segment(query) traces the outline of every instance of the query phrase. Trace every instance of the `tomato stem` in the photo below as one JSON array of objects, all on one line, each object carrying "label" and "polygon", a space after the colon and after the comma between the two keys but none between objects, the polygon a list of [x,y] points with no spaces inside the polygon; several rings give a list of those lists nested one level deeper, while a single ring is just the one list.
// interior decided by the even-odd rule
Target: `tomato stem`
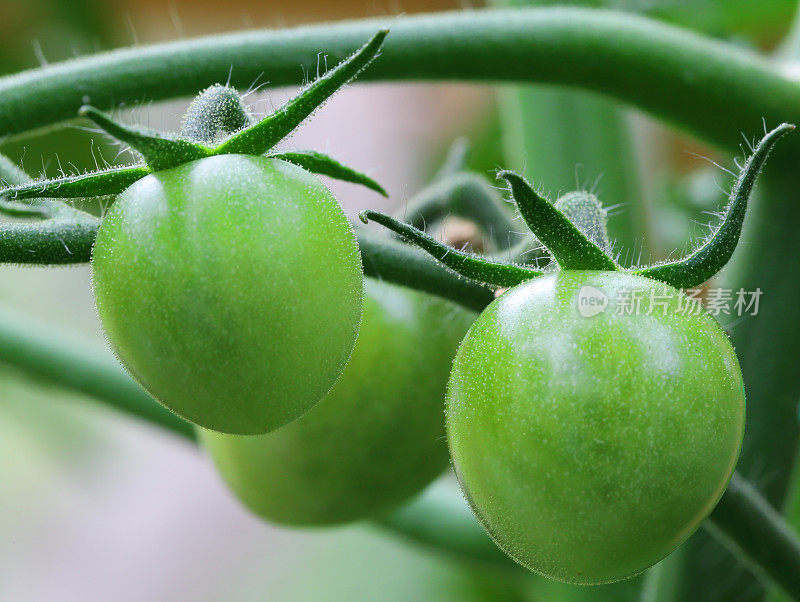
[{"label": "tomato stem", "polygon": [[785,521],[783,517],[762,496],[751,483],[735,472],[725,493],[704,525],[714,537],[738,556],[748,559],[749,567],[768,583],[779,588],[796,600],[800,600],[800,537]]},{"label": "tomato stem", "polygon": [[504,200],[485,178],[478,174],[465,171],[457,171],[438,176],[432,183],[411,199],[405,212],[404,220],[410,225],[420,230],[425,230],[427,226],[450,215],[462,217],[471,221],[486,234],[491,241],[494,249],[503,251],[525,238],[525,234],[516,232],[518,227],[514,221],[511,212],[504,207]]},{"label": "tomato stem", "polygon": [[[29,205],[0,199],[0,212],[21,217],[31,217],[37,219],[18,222],[0,222],[0,261],[7,263],[19,263],[45,265],[84,263],[88,260],[99,223],[97,218],[58,201],[46,199],[35,201]],[[0,180],[10,184],[22,185],[30,179],[28,175],[0,154]]]}]

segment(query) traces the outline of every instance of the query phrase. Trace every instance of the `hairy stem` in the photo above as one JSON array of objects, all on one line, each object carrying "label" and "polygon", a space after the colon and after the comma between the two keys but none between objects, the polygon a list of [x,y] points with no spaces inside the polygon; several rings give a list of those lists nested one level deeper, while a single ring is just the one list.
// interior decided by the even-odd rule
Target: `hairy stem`
[{"label": "hairy stem", "polygon": [[[85,263],[89,259],[99,223],[97,218],[59,201],[50,199],[38,199],[29,204],[11,203],[17,206],[15,212],[4,200],[0,211],[9,215],[25,216],[32,219],[17,221],[0,220],[0,263],[15,263],[44,265]],[[6,184],[23,186],[30,181],[30,176],[0,154],[0,180]]]},{"label": "hairy stem", "polygon": [[89,395],[116,409],[189,439],[194,439],[194,427],[153,400],[122,368],[113,356],[106,350],[78,344],[70,338],[57,332],[51,327],[3,310],[0,314],[0,361],[12,365],[46,381]]},{"label": "hairy stem", "polygon": [[[630,103],[720,146],[737,152],[740,141],[738,128],[750,131],[762,123],[800,122],[800,86],[782,74],[776,65],[747,50],[651,20],[611,11],[571,8],[535,8],[506,10],[464,11],[403,17],[394,21],[380,58],[359,80],[456,80],[495,83],[500,81],[557,83],[594,90]],[[245,89],[267,69],[271,85],[297,84],[306,72],[315,72],[321,51],[332,61],[341,61],[389,19],[375,19],[310,26],[278,31],[252,31],[114,51],[58,63],[0,79],[0,133],[12,135],[73,118],[86,101],[100,107],[194,95],[200,89],[230,76],[232,85]]]},{"label": "hairy stem", "polygon": [[777,586],[793,599],[800,600],[800,537],[787,524],[776,510],[758,493],[754,487],[740,476],[735,474],[730,483],[727,490],[705,525],[716,539],[721,541],[748,564],[749,568],[768,584]]}]

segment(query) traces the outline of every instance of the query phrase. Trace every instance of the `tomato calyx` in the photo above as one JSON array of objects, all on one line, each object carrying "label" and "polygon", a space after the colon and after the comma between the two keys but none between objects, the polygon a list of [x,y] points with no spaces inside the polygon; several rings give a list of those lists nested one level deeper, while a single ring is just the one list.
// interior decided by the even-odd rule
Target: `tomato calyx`
[{"label": "tomato calyx", "polygon": [[84,198],[117,195],[146,175],[178,166],[191,161],[217,155],[229,154],[264,155],[293,163],[309,171],[365,186],[385,196],[387,192],[374,180],[326,155],[312,151],[298,151],[269,154],[270,150],[290,134],[337,91],[353,79],[377,57],[388,31],[384,29],[377,33],[356,52],[307,86],[295,97],[262,120],[254,122],[241,101],[231,97],[232,89],[226,86],[216,85],[204,90],[188,109],[180,136],[165,134],[142,127],[122,124],[96,108],[88,105],[80,108],[79,115],[88,118],[114,138],[128,145],[142,157],[143,163],[110,168],[93,172],[15,185],[0,190],[0,212],[23,212],[32,217],[41,212],[38,207],[29,211],[19,201],[25,199],[56,198]]},{"label": "tomato calyx", "polygon": [[[602,209],[579,203],[568,195],[554,204],[545,196],[535,191],[521,175],[505,170],[499,172],[497,177],[507,182],[520,215],[533,234],[546,248],[559,268],[563,270],[584,270],[617,271],[623,270],[611,256],[604,221],[605,215]],[[743,166],[730,192],[729,201],[719,225],[705,241],[683,259],[625,271],[660,281],[680,289],[698,286],[712,277],[726,265],[738,244],[750,194],[769,153],[780,138],[795,128],[792,124],[784,123],[765,134]],[[427,252],[446,267],[460,275],[496,287],[505,288],[542,275],[544,271],[511,261],[498,260],[464,252],[441,243],[417,228],[375,211],[366,210],[358,214],[362,222],[375,221]]]}]

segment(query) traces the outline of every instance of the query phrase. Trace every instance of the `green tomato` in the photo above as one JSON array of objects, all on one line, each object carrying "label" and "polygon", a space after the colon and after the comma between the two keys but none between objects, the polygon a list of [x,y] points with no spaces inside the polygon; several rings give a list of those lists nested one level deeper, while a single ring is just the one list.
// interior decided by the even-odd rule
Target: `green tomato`
[{"label": "green tomato", "polygon": [[263,157],[224,155],[199,160],[144,177],[122,193],[103,219],[93,251],[93,285],[98,314],[111,346],[126,369],[153,397],[185,419],[214,430],[240,434],[261,434],[285,425],[309,410],[330,390],[346,364],[356,340],[362,312],[363,279],[357,242],[351,227],[335,198],[316,177],[292,164]]},{"label": "green tomato", "polygon": [[367,280],[363,324],[351,359],[338,383],[317,406],[293,423],[267,435],[256,437],[238,437],[200,430],[199,435],[228,485],[252,511],[272,522],[296,525],[336,524],[376,515],[416,493],[442,472],[448,464],[443,405],[453,354],[475,315],[441,299],[399,287]]},{"label": "green tomato", "polygon": [[[457,475],[473,511],[499,546],[523,566],[557,580],[585,584],[611,582],[634,575],[665,557],[688,537],[715,506],[732,475],[743,437],[745,398],[739,364],[727,336],[709,315],[686,311],[690,298],[663,283],[621,272],[564,271],[538,278],[514,287],[494,301],[474,323],[458,351],[448,389],[446,412],[448,439]],[[642,299],[639,312],[624,300],[635,295]]]}]

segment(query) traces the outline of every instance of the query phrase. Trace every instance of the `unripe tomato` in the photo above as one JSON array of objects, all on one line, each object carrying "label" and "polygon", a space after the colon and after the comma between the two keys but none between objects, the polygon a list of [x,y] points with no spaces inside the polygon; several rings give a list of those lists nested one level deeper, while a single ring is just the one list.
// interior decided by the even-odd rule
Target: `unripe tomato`
[{"label": "unripe tomato", "polygon": [[239,434],[262,434],[287,424],[307,411],[327,393],[343,370],[356,339],[362,311],[363,279],[357,243],[349,222],[332,194],[316,177],[294,165],[274,159],[241,155],[222,155],[198,160],[144,177],[121,194],[102,221],[92,254],[93,286],[98,313],[109,342],[123,365],[155,398],[182,417],[210,429]]},{"label": "unripe tomato", "polygon": [[[562,271],[519,284],[495,300],[477,319],[458,350],[448,390],[446,416],[449,443],[456,471],[467,499],[484,527],[507,553],[524,566],[557,580],[587,584],[610,582],[636,574],[668,555],[696,529],[721,497],[736,463],[743,435],[745,398],[739,365],[727,336],[708,314],[685,309],[691,300],[680,292],[660,282],[622,272]],[[627,301],[629,290],[641,297],[638,313]]]},{"label": "unripe tomato", "polygon": [[342,523],[374,515],[412,496],[442,472],[449,462],[445,436],[443,404],[452,356],[475,315],[442,299],[367,279],[363,322],[353,354],[340,380],[316,407],[291,424],[260,437],[239,437],[199,430],[201,439],[228,485],[252,511],[272,522],[299,525]]}]

